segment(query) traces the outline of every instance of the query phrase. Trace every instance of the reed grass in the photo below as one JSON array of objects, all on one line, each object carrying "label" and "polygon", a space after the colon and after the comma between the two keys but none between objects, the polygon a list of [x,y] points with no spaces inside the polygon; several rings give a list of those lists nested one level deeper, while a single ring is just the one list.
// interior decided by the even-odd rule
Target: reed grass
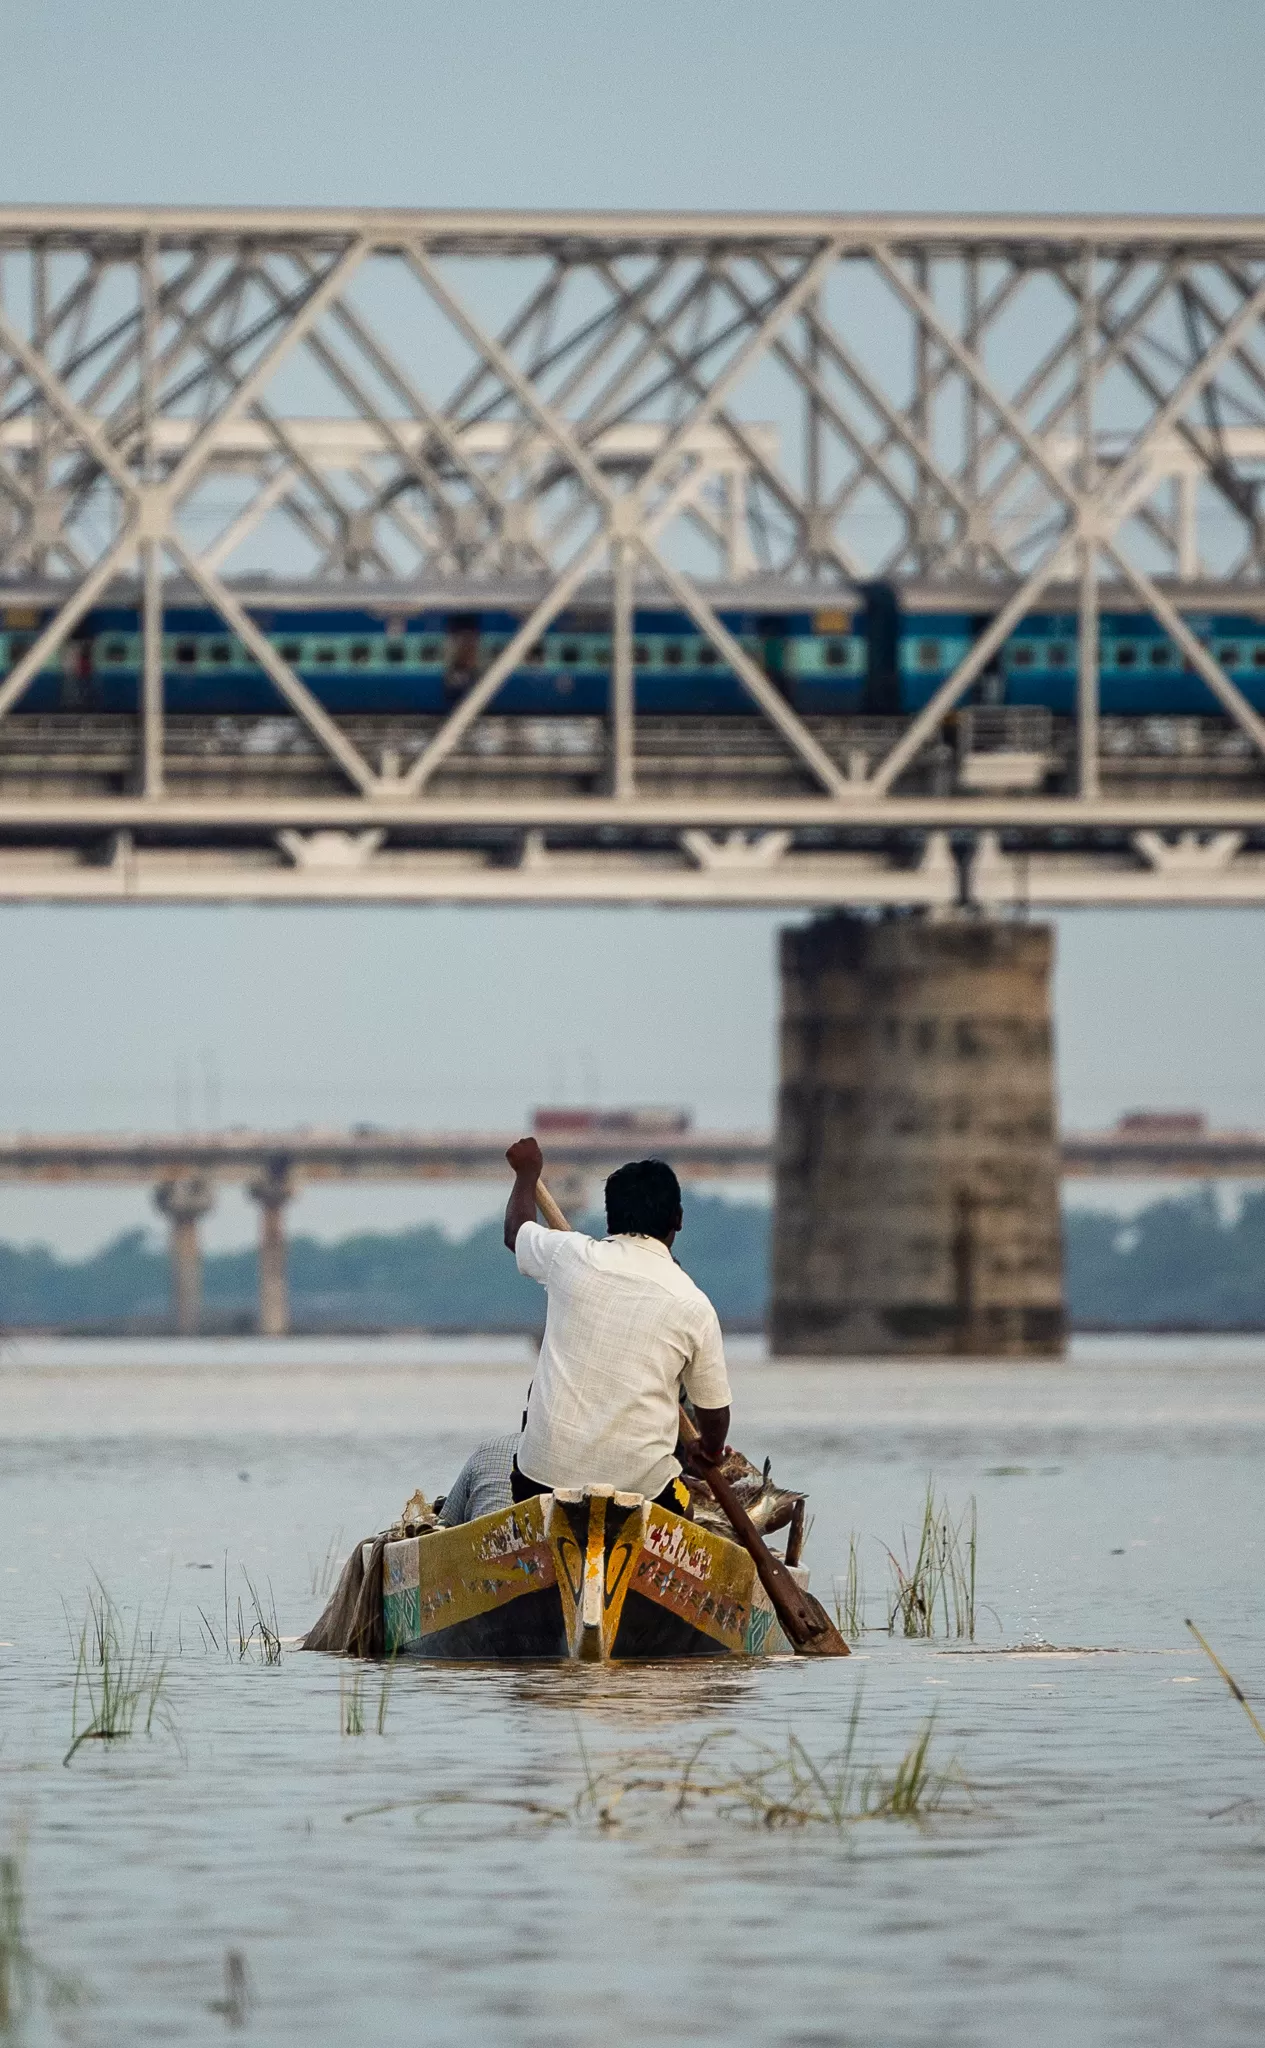
[{"label": "reed grass", "polygon": [[934,1768],[930,1756],[936,1714],[930,1714],[892,1772],[857,1760],[862,1704],[859,1691],[854,1699],[842,1748],[818,1760],[792,1731],[783,1750],[749,1744],[732,1756],[718,1747],[734,1731],[720,1730],[692,1746],[683,1759],[661,1751],[634,1752],[612,1758],[596,1769],[580,1744],[585,1779],[575,1803],[574,1818],[593,1817],[605,1831],[622,1824],[621,1806],[629,1817],[660,1818],[665,1811],[677,1818],[707,1812],[727,1821],[762,1829],[829,1829],[840,1833],[863,1821],[894,1820],[921,1822],[941,1809],[950,1790],[964,1783],[956,1767]]},{"label": "reed grass", "polygon": [[360,1736],[364,1734],[364,1672],[360,1669],[356,1670],[349,1685],[345,1669],[340,1669],[339,1700],[340,1729],[343,1736]]},{"label": "reed grass", "polygon": [[861,1637],[865,1628],[865,1590],[857,1532],[850,1532],[847,1570],[842,1579],[835,1578],[834,1587],[834,1603],[836,1624],[841,1634],[854,1641]]},{"label": "reed grass", "polygon": [[265,1664],[281,1664],[282,1648],[274,1594],[269,1580],[267,1608],[245,1567],[241,1567],[250,1605],[244,1606],[241,1596],[237,1596],[235,1617],[230,1614],[227,1559],[224,1572],[222,1625],[219,1629],[202,1608],[197,1608],[205,1645],[228,1657],[243,1662],[256,1657]]},{"label": "reed grass", "polygon": [[1188,1629],[1225,1683],[1231,1694],[1240,1704],[1258,1737],[1265,1743],[1265,1730],[1237,1681],[1213,1651],[1191,1619],[1187,1618],[1185,1624]]},{"label": "reed grass", "polygon": [[16,1848],[0,1853],[0,2037],[16,2039],[27,2017],[33,2012],[42,1993],[44,2003],[52,2010],[86,2003],[89,1994],[82,1979],[53,1969],[42,1961],[25,1933],[25,1905],[21,1854]]},{"label": "reed grass", "polygon": [[267,1611],[254,1584],[243,1568],[243,1573],[251,1605],[251,1616],[247,1627],[240,1598],[237,1605],[237,1628],[239,1661],[244,1661],[253,1645],[257,1645],[262,1662],[279,1665],[282,1653],[275,1599],[270,1580],[268,1586],[268,1606]]},{"label": "reed grass", "polygon": [[902,1532],[902,1556],[885,1546],[891,1575],[887,1633],[928,1638],[938,1634],[974,1640],[976,1629],[977,1507],[974,1495],[956,1522],[946,1500],[937,1501],[933,1481],[928,1480],[922,1519],[912,1551],[908,1532]]},{"label": "reed grass", "polygon": [[[346,1736],[362,1736],[366,1731],[366,1716],[369,1709],[369,1687],[364,1669],[357,1667],[349,1682],[345,1667],[340,1669],[339,1718],[341,1733]],[[374,1717],[377,1735],[385,1734],[395,1662],[393,1657],[383,1670],[379,1679]]]},{"label": "reed grass", "polygon": [[310,1592],[313,1598],[328,1599],[339,1577],[345,1553],[343,1528],[341,1528],[332,1536],[322,1559],[318,1561],[309,1552],[308,1559]]},{"label": "reed grass", "polygon": [[932,1761],[935,1712],[925,1720],[893,1769],[859,1759],[862,1697],[856,1693],[841,1748],[818,1759],[792,1731],[783,1750],[743,1740],[733,1747],[736,1730],[727,1727],[710,1732],[683,1751],[643,1749],[594,1758],[577,1721],[575,1735],[582,1781],[569,1806],[493,1792],[448,1792],[424,1798],[391,1800],[345,1814],[347,1822],[407,1809],[422,1821],[451,1806],[508,1810],[544,1825],[596,1825],[603,1833],[640,1825],[660,1830],[671,1821],[708,1819],[755,1829],[827,1830],[840,1834],[865,1821],[926,1822],[943,1808],[952,1792],[969,1790],[956,1764],[941,1767]]},{"label": "reed grass", "polygon": [[[99,1579],[88,1593],[88,1612],[77,1637],[71,1741],[62,1763],[67,1766],[85,1741],[127,1739],[140,1727],[147,1736],[161,1729],[181,1745],[175,1715],[169,1695],[167,1656],[156,1649],[152,1632],[144,1633],[139,1609],[129,1638],[120,1613]],[[80,1726],[81,1705],[88,1718]]]},{"label": "reed grass", "polygon": [[244,1956],[237,1949],[229,1949],[225,1955],[225,1994],[223,1998],[210,2002],[209,2010],[225,2019],[230,2027],[239,2028],[244,2026],[249,2018],[252,2004],[250,1983]]},{"label": "reed grass", "polygon": [[393,1655],[380,1678],[376,1718],[377,1733],[380,1737],[385,1734],[386,1723],[391,1689],[394,1675],[395,1660]]}]

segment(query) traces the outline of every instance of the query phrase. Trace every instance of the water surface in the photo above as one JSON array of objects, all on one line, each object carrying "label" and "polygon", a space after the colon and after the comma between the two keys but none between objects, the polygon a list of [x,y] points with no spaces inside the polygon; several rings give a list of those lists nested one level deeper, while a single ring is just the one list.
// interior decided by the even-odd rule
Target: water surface
[{"label": "water surface", "polygon": [[[349,1667],[287,1651],[275,1668],[208,1650],[197,1609],[221,1624],[226,1561],[233,1609],[247,1573],[274,1596],[283,1635],[311,1621],[324,1556],[388,1521],[417,1484],[440,1490],[476,1437],[514,1424],[531,1365],[524,1345],[372,1344],[23,1344],[0,1362],[0,1849],[21,1837],[28,1934],[44,1961],[81,1978],[93,2001],[31,2022],[29,2040],[211,2042],[239,2029],[225,2003],[225,1952],[244,1956],[252,1999],[241,2035],[271,2043],[585,2043],[597,2037],[749,2044],[1258,2043],[1265,2034],[1265,1750],[1181,1626],[1192,1613],[1251,1695],[1265,1697],[1260,1520],[1265,1451],[1265,1346],[1249,1341],[1083,1341],[1065,1366],[769,1366],[749,1344],[735,1364],[735,1438],[813,1496],[808,1561],[825,1596],[860,1532],[872,1621],[883,1619],[883,1546],[915,1523],[929,1472],[957,1505],[979,1500],[981,1626],[975,1647],[867,1636],[853,1660],[628,1670],[399,1668],[379,1737],[372,1673],[363,1738],[339,1733]],[[525,1802],[569,1811],[584,1783],[579,1741],[595,1763],[651,1748],[679,1755],[709,1731],[723,1750],[798,1736],[815,1757],[837,1748],[859,1686],[865,1760],[890,1768],[935,1706],[934,1755],[958,1762],[971,1791],[927,1824],[769,1832],[704,1811],[637,1813],[616,1828],[532,1816]],[[74,1666],[65,1613],[79,1626],[91,1573],[175,1650],[169,1686],[181,1738],[85,1745],[66,1769]]]}]

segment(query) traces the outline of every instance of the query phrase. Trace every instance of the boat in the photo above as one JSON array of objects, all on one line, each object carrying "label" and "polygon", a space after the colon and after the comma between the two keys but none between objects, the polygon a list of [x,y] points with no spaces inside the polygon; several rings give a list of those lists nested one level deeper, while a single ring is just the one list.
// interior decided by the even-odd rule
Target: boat
[{"label": "boat", "polygon": [[[539,1495],[471,1522],[378,1539],[361,1562],[370,1579],[381,1569],[383,1655],[464,1661],[548,1659],[593,1662],[793,1654],[747,1550],[697,1521],[689,1520],[637,1494],[594,1485]],[[808,1573],[797,1567],[796,1577],[806,1586]],[[309,1636],[310,1647],[332,1647]]]}]

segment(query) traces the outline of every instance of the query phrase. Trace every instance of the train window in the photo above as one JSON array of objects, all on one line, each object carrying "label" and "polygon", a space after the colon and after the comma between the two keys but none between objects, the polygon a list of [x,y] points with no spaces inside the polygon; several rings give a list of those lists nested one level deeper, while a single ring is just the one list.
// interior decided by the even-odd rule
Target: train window
[{"label": "train window", "polygon": [[560,650],[560,658],[563,663],[569,665],[577,664],[581,658],[581,652],[577,643],[569,642],[563,645]]},{"label": "train window", "polygon": [[385,651],[387,663],[394,665],[400,665],[404,663],[407,657],[407,648],[404,642],[398,639],[392,639],[387,642]]},{"label": "train window", "polygon": [[1010,664],[1016,668],[1024,668],[1033,666],[1035,662],[1035,651],[1032,646],[1024,644],[1012,646],[1010,653]]},{"label": "train window", "polygon": [[1049,666],[1056,668],[1066,667],[1069,662],[1069,648],[1062,642],[1050,642],[1047,649],[1047,659]]},{"label": "train window", "polygon": [[838,640],[827,641],[824,652],[824,658],[827,666],[837,668],[845,666],[847,661],[847,649],[844,643]]},{"label": "train window", "polygon": [[937,669],[940,664],[940,643],[935,640],[925,639],[917,642],[916,655],[918,666],[925,670]]},{"label": "train window", "polygon": [[334,664],[336,657],[336,650],[332,645],[326,644],[316,648],[316,659],[318,663],[327,665]]},{"label": "train window", "polygon": [[651,657],[648,645],[643,641],[636,641],[633,647],[633,662],[640,667],[650,664]]},{"label": "train window", "polygon": [[527,649],[524,659],[527,664],[536,666],[541,665],[545,662],[546,656],[544,641],[538,641]]},{"label": "train window", "polygon": [[292,640],[280,642],[278,650],[282,659],[288,663],[295,664],[301,660],[302,656],[301,642]]},{"label": "train window", "polygon": [[1253,648],[1252,659],[1253,665],[1259,668],[1265,668],[1265,644],[1258,644]]},{"label": "train window", "polygon": [[679,666],[682,661],[682,649],[679,643],[670,642],[665,645],[662,658],[665,664],[671,666]]},{"label": "train window", "polygon": [[209,651],[211,660],[218,664],[225,665],[231,663],[232,651],[230,643],[226,640],[216,640],[211,643]]},{"label": "train window", "polygon": [[105,661],[121,663],[127,659],[127,648],[125,641],[113,639],[106,642],[103,651]]},{"label": "train window", "polygon": [[1134,645],[1126,643],[1117,643],[1115,650],[1115,665],[1119,668],[1126,668],[1136,665],[1137,659],[1137,650]]},{"label": "train window", "polygon": [[1171,666],[1171,650],[1166,644],[1152,645],[1149,657],[1151,666],[1155,668],[1165,668]]},{"label": "train window", "polygon": [[718,661],[718,656],[714,647],[709,644],[705,644],[700,647],[697,658],[699,667],[714,667]]},{"label": "train window", "polygon": [[433,662],[440,658],[440,650],[438,642],[433,639],[425,639],[420,642],[418,652],[420,659],[426,662]]},{"label": "train window", "polygon": [[196,641],[187,639],[178,640],[175,647],[175,659],[180,665],[188,666],[196,664],[198,656],[198,651]]},{"label": "train window", "polygon": [[1224,667],[1236,667],[1240,664],[1241,656],[1241,651],[1238,643],[1225,643],[1217,649],[1218,658]]},{"label": "train window", "polygon": [[350,659],[353,664],[362,665],[368,662],[370,657],[370,649],[367,643],[358,642],[353,644],[350,650]]}]

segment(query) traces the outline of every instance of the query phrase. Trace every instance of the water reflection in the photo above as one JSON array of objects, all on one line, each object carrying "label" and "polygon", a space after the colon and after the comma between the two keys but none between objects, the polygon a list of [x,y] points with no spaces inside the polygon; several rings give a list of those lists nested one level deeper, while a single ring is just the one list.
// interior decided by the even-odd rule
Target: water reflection
[{"label": "water reflection", "polygon": [[553,1712],[600,1714],[616,1728],[661,1728],[676,1722],[688,1722],[705,1713],[731,1714],[753,1696],[756,1679],[749,1666],[726,1659],[706,1658],[683,1663],[639,1663],[633,1666],[568,1663],[517,1668],[508,1678],[508,1695],[520,1704]]}]

